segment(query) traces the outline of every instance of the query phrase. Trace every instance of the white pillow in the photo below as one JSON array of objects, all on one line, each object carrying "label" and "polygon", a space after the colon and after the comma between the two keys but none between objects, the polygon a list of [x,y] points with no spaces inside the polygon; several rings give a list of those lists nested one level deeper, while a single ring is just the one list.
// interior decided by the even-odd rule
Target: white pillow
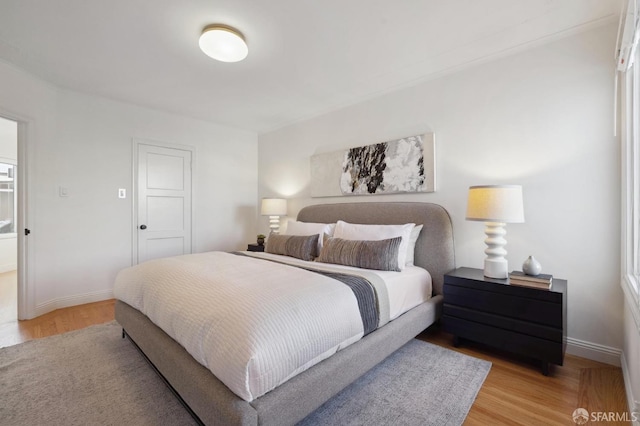
[{"label": "white pillow", "polygon": [[319,255],[323,245],[324,240],[323,236],[326,234],[332,237],[335,228],[335,224],[313,223],[302,222],[298,221],[288,220],[287,223],[286,229],[282,235],[287,235],[306,236],[318,234],[319,235],[318,242],[318,250],[317,254]]},{"label": "white pillow", "polygon": [[373,241],[393,238],[398,237],[402,237],[402,242],[399,249],[398,258],[398,266],[400,270],[404,270],[407,260],[407,254],[411,232],[414,228],[416,224],[412,223],[401,225],[374,225],[352,224],[342,221],[338,221],[335,227],[333,237],[349,240],[369,240]]},{"label": "white pillow", "polygon": [[414,266],[415,248],[416,243],[420,233],[423,227],[422,223],[421,225],[417,225],[412,229],[409,240],[407,249],[406,266]]}]

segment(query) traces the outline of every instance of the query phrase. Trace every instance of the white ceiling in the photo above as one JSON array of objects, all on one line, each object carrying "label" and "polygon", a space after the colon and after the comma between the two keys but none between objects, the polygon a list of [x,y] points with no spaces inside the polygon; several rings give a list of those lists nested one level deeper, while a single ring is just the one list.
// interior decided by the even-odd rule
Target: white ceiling
[{"label": "white ceiling", "polygon": [[[399,88],[408,86],[478,62],[513,52],[610,22],[617,22],[622,0],[215,0],[0,0],[0,58],[60,87],[255,131],[261,133]],[[249,48],[248,59],[238,63],[221,63],[208,58],[198,49],[198,38],[203,27],[212,23],[222,23],[236,27],[245,35]]]}]

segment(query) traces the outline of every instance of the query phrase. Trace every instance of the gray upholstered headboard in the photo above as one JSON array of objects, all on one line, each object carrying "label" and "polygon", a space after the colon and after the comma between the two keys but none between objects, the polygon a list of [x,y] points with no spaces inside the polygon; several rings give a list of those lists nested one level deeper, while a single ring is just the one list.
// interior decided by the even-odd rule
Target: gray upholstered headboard
[{"label": "gray upholstered headboard", "polygon": [[442,206],[431,203],[403,202],[361,202],[353,203],[322,204],[304,207],[298,214],[297,220],[305,222],[331,223],[341,220],[351,223],[368,224],[396,224],[415,223],[424,225],[416,244],[415,253],[415,264],[428,270],[432,277],[434,294],[442,294],[443,275],[455,267],[454,243],[452,225],[449,214]]}]

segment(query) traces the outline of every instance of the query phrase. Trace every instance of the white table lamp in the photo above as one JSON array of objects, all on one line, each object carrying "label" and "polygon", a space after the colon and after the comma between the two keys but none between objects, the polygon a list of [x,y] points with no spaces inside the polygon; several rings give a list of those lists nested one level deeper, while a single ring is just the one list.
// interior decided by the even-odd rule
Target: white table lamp
[{"label": "white table lamp", "polygon": [[485,241],[487,246],[485,250],[486,258],[484,262],[484,273],[486,277],[503,279],[508,277],[508,264],[505,258],[507,252],[504,247],[507,243],[505,238],[506,232],[505,223],[524,223],[524,216],[522,187],[518,185],[483,185],[469,187],[466,220],[486,222],[485,233],[487,237]]},{"label": "white table lamp", "polygon": [[261,215],[265,216],[269,216],[270,222],[270,227],[271,233],[279,233],[279,228],[280,216],[286,215],[287,211],[287,203],[286,199],[274,198],[263,198],[261,204]]}]

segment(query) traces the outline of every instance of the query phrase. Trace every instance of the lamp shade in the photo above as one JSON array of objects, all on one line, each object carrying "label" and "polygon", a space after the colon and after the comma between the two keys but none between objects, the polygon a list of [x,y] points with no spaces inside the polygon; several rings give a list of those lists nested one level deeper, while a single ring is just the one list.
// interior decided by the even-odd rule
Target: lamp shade
[{"label": "lamp shade", "polygon": [[261,204],[261,215],[266,216],[281,216],[286,215],[287,211],[287,203],[286,199],[274,198],[263,198]]},{"label": "lamp shade", "polygon": [[480,186],[470,186],[468,194],[468,199],[466,216],[466,220],[489,222],[514,223],[524,223],[524,213],[522,191],[521,185],[482,185]]}]

